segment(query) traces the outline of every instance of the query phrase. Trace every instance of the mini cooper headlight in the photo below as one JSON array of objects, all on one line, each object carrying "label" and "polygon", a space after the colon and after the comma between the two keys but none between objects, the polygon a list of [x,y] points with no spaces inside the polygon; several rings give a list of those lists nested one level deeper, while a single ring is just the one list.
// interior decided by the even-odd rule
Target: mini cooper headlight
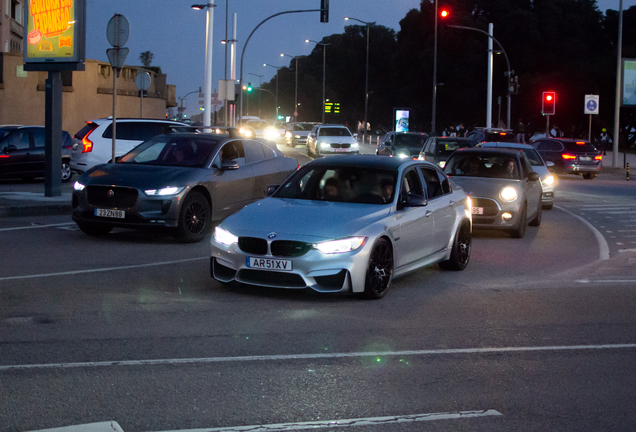
[{"label": "mini cooper headlight", "polygon": [[80,191],[84,190],[85,186],[85,185],[80,183],[77,181],[76,181],[73,186],[74,190],[79,191]]},{"label": "mini cooper headlight", "polygon": [[554,183],[554,176],[552,175],[548,175],[544,180],[543,178],[542,184],[550,186],[549,185],[555,184]]},{"label": "mini cooper headlight", "polygon": [[517,198],[517,192],[515,188],[511,187],[506,187],[501,190],[500,195],[501,199],[507,202],[512,202],[516,200]]},{"label": "mini cooper headlight", "polygon": [[363,246],[366,241],[367,237],[351,237],[343,239],[335,240],[323,242],[315,244],[315,248],[321,252],[325,254],[345,253],[353,251]]},{"label": "mini cooper headlight", "polygon": [[145,190],[144,193],[148,196],[166,196],[175,195],[181,192],[186,188],[184,187],[176,187],[168,186],[170,187],[165,187],[161,189],[157,189]]},{"label": "mini cooper headlight", "polygon": [[224,229],[217,225],[214,232],[214,239],[219,243],[226,245],[231,245],[238,242],[238,237],[232,234],[228,231]]}]

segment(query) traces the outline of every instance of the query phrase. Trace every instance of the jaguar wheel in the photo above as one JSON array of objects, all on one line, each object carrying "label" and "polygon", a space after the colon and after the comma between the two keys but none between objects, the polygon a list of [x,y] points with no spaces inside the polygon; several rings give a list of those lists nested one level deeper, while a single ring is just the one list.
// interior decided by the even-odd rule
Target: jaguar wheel
[{"label": "jaguar wheel", "polygon": [[179,240],[189,243],[199,242],[204,238],[210,224],[211,216],[211,211],[209,203],[201,193],[195,192],[191,192],[186,198],[181,208],[176,235]]},{"label": "jaguar wheel", "polygon": [[472,236],[470,230],[470,225],[467,223],[463,223],[459,228],[454,241],[451,254],[449,259],[438,264],[441,269],[446,270],[463,270],[467,265],[470,259],[472,240]]},{"label": "jaguar wheel", "polygon": [[365,279],[364,296],[369,299],[381,299],[388,291],[392,280],[393,272],[393,255],[390,243],[385,239],[380,239],[374,246],[371,252]]}]

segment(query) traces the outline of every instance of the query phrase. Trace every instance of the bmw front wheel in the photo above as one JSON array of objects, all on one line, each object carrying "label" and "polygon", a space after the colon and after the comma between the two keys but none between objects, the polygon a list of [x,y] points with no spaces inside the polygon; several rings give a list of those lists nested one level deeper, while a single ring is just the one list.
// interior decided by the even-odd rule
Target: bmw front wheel
[{"label": "bmw front wheel", "polygon": [[391,284],[393,273],[393,256],[391,246],[388,240],[381,238],[374,246],[371,252],[365,278],[364,296],[369,299],[380,299],[386,294]]},{"label": "bmw front wheel", "polygon": [[470,225],[467,223],[463,223],[459,228],[456,235],[449,260],[443,261],[438,263],[439,267],[444,270],[463,270],[468,264],[470,257],[472,238],[470,230]]}]

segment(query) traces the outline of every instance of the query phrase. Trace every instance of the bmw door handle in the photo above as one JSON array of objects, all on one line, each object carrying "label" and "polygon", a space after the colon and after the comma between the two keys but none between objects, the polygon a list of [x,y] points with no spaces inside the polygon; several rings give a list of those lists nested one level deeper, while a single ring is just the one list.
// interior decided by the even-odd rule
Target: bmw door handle
[{"label": "bmw door handle", "polygon": [[455,202],[452,200],[449,201],[449,206],[452,206]]},{"label": "bmw door handle", "polygon": [[432,211],[428,210],[425,212],[425,217],[430,217],[430,216],[432,213]]}]

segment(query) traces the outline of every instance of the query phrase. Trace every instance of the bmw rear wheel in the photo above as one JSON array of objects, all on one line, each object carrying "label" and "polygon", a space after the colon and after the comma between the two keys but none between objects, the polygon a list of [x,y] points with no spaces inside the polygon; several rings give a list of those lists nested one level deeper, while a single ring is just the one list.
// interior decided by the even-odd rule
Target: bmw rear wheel
[{"label": "bmw rear wheel", "polygon": [[365,280],[364,296],[369,299],[380,299],[385,295],[389,288],[392,280],[393,272],[393,256],[391,246],[387,239],[382,238],[377,241],[372,250],[370,256],[367,270]]},{"label": "bmw rear wheel", "polygon": [[472,238],[469,223],[463,223],[458,230],[452,247],[452,251],[449,259],[438,263],[439,267],[444,270],[463,270],[468,264],[470,257]]},{"label": "bmw rear wheel", "polygon": [[201,193],[197,192],[191,192],[186,198],[181,208],[176,235],[179,240],[189,243],[198,242],[202,240],[205,236],[209,226],[211,218],[211,211],[209,203]]}]

